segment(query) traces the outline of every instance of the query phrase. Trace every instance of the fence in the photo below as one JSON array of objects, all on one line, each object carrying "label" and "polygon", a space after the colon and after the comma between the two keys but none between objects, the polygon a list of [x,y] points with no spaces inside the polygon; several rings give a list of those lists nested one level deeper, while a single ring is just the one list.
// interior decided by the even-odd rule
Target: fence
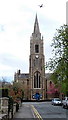
[{"label": "fence", "polygon": [[15,102],[14,104],[12,98],[8,97],[10,98],[6,97],[2,97],[1,99],[0,97],[0,120],[4,118],[4,119],[9,118],[13,118],[13,117],[17,110],[17,104]]}]

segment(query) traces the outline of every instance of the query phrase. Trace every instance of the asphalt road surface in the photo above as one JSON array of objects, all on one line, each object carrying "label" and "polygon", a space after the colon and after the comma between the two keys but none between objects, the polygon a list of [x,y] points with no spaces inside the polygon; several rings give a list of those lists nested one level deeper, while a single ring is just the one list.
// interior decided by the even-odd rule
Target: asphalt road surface
[{"label": "asphalt road surface", "polygon": [[55,106],[50,103],[52,102],[27,102],[22,104],[26,104],[33,105],[36,109],[43,119],[44,120],[68,120],[68,110],[63,108],[61,107],[63,106]]}]

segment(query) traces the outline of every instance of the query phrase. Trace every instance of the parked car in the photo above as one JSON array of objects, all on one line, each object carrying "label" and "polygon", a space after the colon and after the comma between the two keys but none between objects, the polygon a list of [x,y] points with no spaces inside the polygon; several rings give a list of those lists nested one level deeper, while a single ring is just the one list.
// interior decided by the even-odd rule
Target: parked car
[{"label": "parked car", "polygon": [[53,98],[52,101],[52,105],[62,105],[62,103],[60,99],[58,98]]},{"label": "parked car", "polygon": [[65,97],[63,101],[62,99],[62,107],[64,108],[68,108],[68,97]]}]

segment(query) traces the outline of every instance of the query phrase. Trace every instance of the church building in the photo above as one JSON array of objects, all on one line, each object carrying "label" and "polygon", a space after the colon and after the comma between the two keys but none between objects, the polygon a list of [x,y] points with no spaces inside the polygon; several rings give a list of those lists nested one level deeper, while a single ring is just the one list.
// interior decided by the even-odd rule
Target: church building
[{"label": "church building", "polygon": [[43,41],[43,37],[41,37],[40,28],[39,30],[39,25],[38,21],[37,14],[36,15],[34,26],[34,29],[32,34],[30,38],[30,49],[29,64],[29,73],[21,73],[21,71],[19,70],[15,73],[14,78],[14,82],[18,82],[18,83],[20,82],[24,91],[24,99],[32,100],[36,99],[45,100],[47,96],[46,91],[47,93],[47,85],[46,80],[45,69],[44,65],[45,67],[45,59],[44,52],[43,43],[44,45]]}]

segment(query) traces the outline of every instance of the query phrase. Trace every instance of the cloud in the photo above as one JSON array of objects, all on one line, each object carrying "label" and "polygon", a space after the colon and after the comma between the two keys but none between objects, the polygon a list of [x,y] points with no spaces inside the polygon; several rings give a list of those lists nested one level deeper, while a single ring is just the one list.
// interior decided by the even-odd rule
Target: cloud
[{"label": "cloud", "polygon": [[[13,72],[17,72],[15,71],[19,69],[24,70],[22,69],[26,70],[24,69],[28,66],[27,63],[27,62],[22,59],[20,59],[10,54],[4,53],[5,54],[0,54],[0,76],[5,75],[11,75],[15,73]],[[26,72],[27,72],[28,71],[26,71]]]},{"label": "cloud", "polygon": [[4,32],[4,25],[2,24],[0,24],[0,32]]},{"label": "cloud", "polygon": [[4,53],[2,54],[0,54],[0,63],[4,64],[2,65],[7,65],[13,67],[14,66],[15,68],[16,64],[14,63],[18,62],[16,63],[20,62],[19,63],[23,61],[19,60],[20,59],[10,54]]},{"label": "cloud", "polygon": [[[8,24],[10,22],[15,22],[19,21],[23,23],[23,22],[27,22],[28,17],[31,18],[31,16],[34,12],[35,15],[36,12],[41,15],[48,17],[50,19],[56,20],[62,22],[60,21],[65,21],[65,18],[67,17],[64,17],[66,9],[65,10],[66,4],[66,0],[62,0],[64,1],[60,0],[60,1],[58,0],[57,1],[53,0],[50,1],[50,0],[47,1],[43,0],[44,1],[40,0],[36,1],[38,0],[28,0],[30,1],[24,0],[26,1],[22,0],[10,0],[10,1],[8,0],[4,1],[6,0],[2,0],[1,2],[0,0],[0,22],[2,23],[6,23]],[[41,9],[37,6],[42,3],[43,3],[44,5],[45,6]]]},{"label": "cloud", "polygon": [[3,69],[5,65],[5,68],[9,69],[10,68],[14,68],[18,67],[19,69],[20,65],[22,68],[23,65],[21,64],[26,62],[26,59],[24,62],[24,59],[21,59],[10,54],[4,53],[2,54],[0,54],[0,65],[2,65],[2,67],[0,67],[0,69]]},{"label": "cloud", "polygon": [[[58,28],[66,22],[66,16],[65,18],[66,12],[66,0],[56,0],[58,1],[53,0],[49,1],[51,0],[27,0],[29,1],[25,0],[1,0],[0,3],[0,71],[1,75],[10,75],[14,74],[14,73],[18,68],[23,70],[23,72],[28,72],[29,70],[29,64],[30,46],[30,37],[33,31],[34,24],[35,18],[36,13],[37,13],[39,22],[40,30],[40,31],[44,38],[44,44],[45,60],[49,61],[48,60],[48,59],[51,55],[51,50],[50,45],[52,41],[52,39],[56,30],[56,28]],[[44,6],[41,10],[38,5],[43,3]]]}]

